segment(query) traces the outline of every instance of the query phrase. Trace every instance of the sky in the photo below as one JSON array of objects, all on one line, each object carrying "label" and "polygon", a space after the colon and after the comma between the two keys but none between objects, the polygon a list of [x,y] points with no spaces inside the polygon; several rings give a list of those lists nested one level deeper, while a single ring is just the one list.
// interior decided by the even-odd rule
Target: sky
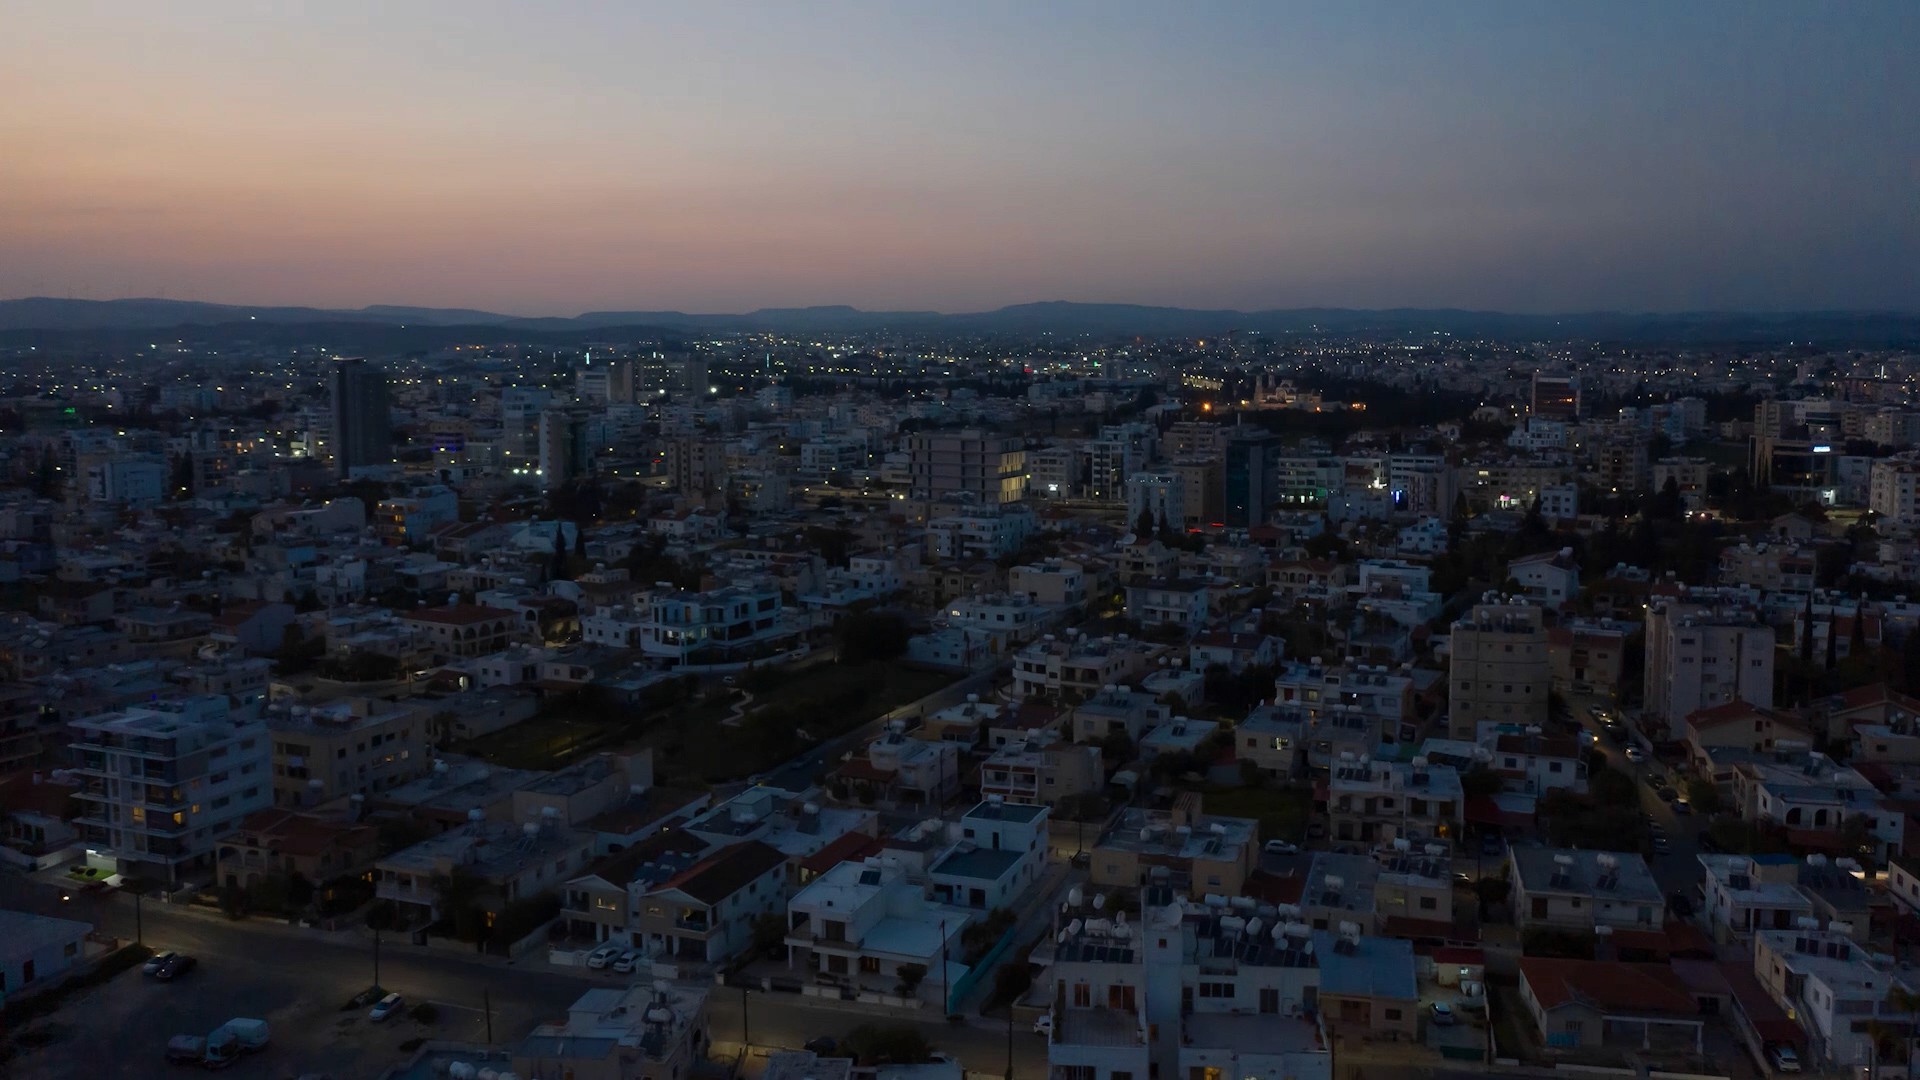
[{"label": "sky", "polygon": [[967,312],[1040,299],[1234,307],[1462,307],[1512,311],[1920,309],[1920,3],[1780,2],[1192,2],[585,3],[541,2],[28,3],[12,0],[0,20],[0,296],[150,296],[256,304],[463,306],[527,315],[614,309],[716,311],[819,304]]}]

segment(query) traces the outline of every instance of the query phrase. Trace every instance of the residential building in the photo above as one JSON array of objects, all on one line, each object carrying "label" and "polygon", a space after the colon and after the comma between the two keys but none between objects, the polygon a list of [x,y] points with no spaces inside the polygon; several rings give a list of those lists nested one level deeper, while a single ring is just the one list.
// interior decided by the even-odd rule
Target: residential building
[{"label": "residential building", "polygon": [[700,592],[661,592],[650,595],[640,645],[643,654],[680,663],[719,662],[773,650],[782,642],[797,638],[799,630],[783,618],[781,592],[770,582],[752,582]]},{"label": "residential building", "polygon": [[1554,790],[1565,790],[1574,794],[1586,794],[1588,775],[1579,740],[1570,736],[1546,736],[1530,731],[1523,734],[1499,734],[1494,738],[1490,766],[1501,778],[1507,790],[1540,796]]},{"label": "residential building", "polygon": [[76,822],[93,858],[113,864],[120,873],[177,882],[185,872],[212,869],[217,843],[246,816],[271,804],[270,737],[265,724],[251,716],[231,714],[224,696],[163,701],[71,722],[73,771],[83,784],[75,794],[84,806]]},{"label": "residential building", "polygon": [[387,464],[393,459],[388,385],[385,371],[359,358],[347,358],[337,361],[332,377],[332,457],[336,475],[344,479],[360,468]]},{"label": "residential building", "polygon": [[1367,849],[1401,839],[1416,844],[1451,841],[1458,836],[1464,812],[1464,799],[1457,770],[1451,766],[1431,764],[1425,757],[1416,757],[1411,763],[1370,761],[1363,756],[1338,762],[1332,767],[1327,786],[1328,836],[1337,845]]},{"label": "residential building", "polygon": [[646,891],[632,923],[635,934],[641,935],[646,949],[656,957],[705,964],[727,961],[753,942],[753,924],[761,915],[785,912],[788,894],[788,857],[781,851],[754,839],[723,847],[673,877]]},{"label": "residential building", "polygon": [[1542,1044],[1555,1050],[1605,1046],[1636,1048],[1644,1052],[1664,1050],[1696,1054],[1702,1053],[1704,1025],[1697,1001],[1681,985],[1670,964],[1644,964],[1523,955],[1520,959],[1520,1000]]},{"label": "residential building", "polygon": [[706,989],[678,984],[638,981],[627,987],[604,987],[588,990],[568,1008],[565,1022],[541,1024],[511,1047],[512,1073],[532,1078],[565,1076],[571,1080],[686,1080],[707,1061],[711,1042]]},{"label": "residential building", "polygon": [[1875,461],[1872,466],[1869,483],[1869,508],[1883,519],[1885,526],[1899,532],[1910,533],[1920,529],[1920,455],[1910,453]]},{"label": "residential building", "polygon": [[1209,616],[1210,585],[1203,581],[1187,579],[1154,579],[1129,585],[1126,590],[1126,615],[1148,628],[1172,626],[1189,635],[1204,626]]},{"label": "residential building", "polygon": [[1893,1001],[1895,993],[1911,993],[1915,989],[1893,966],[1888,957],[1876,956],[1841,932],[1805,928],[1756,931],[1753,949],[1753,973],[1773,1000],[1800,1023],[1807,1033],[1811,1060],[1807,1066],[1823,1070],[1872,1071],[1877,1059],[1875,1041],[1886,1036],[1898,1042],[1912,1037],[1915,1018]]},{"label": "residential building", "polygon": [[265,720],[272,739],[273,803],[282,807],[308,807],[347,795],[381,792],[426,775],[432,765],[431,714],[428,708],[361,697],[339,699],[319,705],[270,706]]},{"label": "residential building", "polygon": [[1182,533],[1186,527],[1185,480],[1179,473],[1165,470],[1135,472],[1126,477],[1127,510],[1126,525],[1139,535],[1142,521],[1149,525],[1150,531],[1167,529]]},{"label": "residential building", "polygon": [[295,875],[320,888],[336,879],[357,874],[372,866],[380,850],[379,828],[369,824],[353,824],[277,808],[255,811],[240,822],[237,830],[222,839],[214,878],[227,888],[247,888],[261,878],[289,879]]},{"label": "residential building", "polygon": [[1531,603],[1554,609],[1560,608],[1576,597],[1580,590],[1580,569],[1571,548],[1563,548],[1556,552],[1541,553],[1514,560],[1508,564],[1507,577],[1519,585],[1521,594]]},{"label": "residential building", "polygon": [[[947,1003],[939,998],[967,969],[959,960],[958,939],[974,916],[930,901],[900,867],[877,857],[837,863],[806,884],[787,904],[785,941],[788,967],[808,972],[815,983],[863,992],[921,998],[944,1012]],[[900,987],[910,982],[913,994],[899,995]]]},{"label": "residential building", "polygon": [[979,774],[979,793],[985,799],[1000,798],[1012,803],[1036,803],[1053,807],[1061,799],[1099,791],[1105,781],[1100,747],[1053,740],[1031,739],[998,747],[981,764]]},{"label": "residential building", "polygon": [[1013,657],[1013,694],[1020,699],[1042,698],[1081,703],[1108,688],[1127,683],[1145,673],[1161,650],[1125,639],[1094,638],[1070,633],[1063,639],[1049,634],[1017,651]]},{"label": "residential building", "polygon": [[1523,930],[1546,928],[1585,932],[1608,926],[1617,944],[1624,942],[1623,931],[1660,931],[1664,925],[1666,901],[1646,862],[1639,854],[1515,845],[1510,850],[1512,902],[1515,924]]},{"label": "residential building", "polygon": [[422,609],[406,613],[401,619],[402,625],[415,632],[424,646],[437,656],[457,658],[475,658],[506,648],[514,631],[515,615],[509,610],[470,604]]},{"label": "residential building", "polygon": [[1027,483],[1024,445],[1020,437],[997,435],[980,429],[917,431],[908,440],[912,489],[919,497],[939,499],[952,495],[966,495],[987,506],[1021,501],[1025,496]]},{"label": "residential building", "polygon": [[1523,602],[1503,601],[1478,604],[1452,628],[1449,644],[1449,736],[1477,742],[1498,725],[1540,725],[1546,721],[1551,672],[1542,608]]},{"label": "residential building", "polygon": [[422,925],[453,914],[444,907],[449,895],[440,883],[448,881],[457,870],[475,885],[468,897],[483,917],[496,916],[516,901],[560,890],[587,865],[591,857],[592,835],[552,822],[531,822],[521,825],[486,820],[478,809],[467,824],[377,859],[374,868],[376,897],[396,903],[406,925]]},{"label": "residential building", "polygon": [[0,1000],[37,991],[56,984],[72,969],[85,962],[85,941],[93,931],[92,924],[77,920],[52,917],[0,908]]},{"label": "residential building", "polygon": [[1659,739],[1677,741],[1685,737],[1685,719],[1700,709],[1739,700],[1765,709],[1772,706],[1775,641],[1773,631],[1748,610],[1656,598],[1646,612],[1646,649],[1644,718]]},{"label": "residential building", "polygon": [[944,904],[983,912],[1014,905],[1040,878],[1046,863],[1048,808],[1041,804],[1012,802],[989,798],[970,808],[959,820],[960,838],[954,848],[929,867],[929,881],[933,897]]},{"label": "residential building", "polygon": [[1009,592],[1025,595],[1036,603],[1050,605],[1073,605],[1085,603],[1088,595],[1088,582],[1085,567],[1077,562],[1060,559],[1049,559],[1037,563],[1017,566],[1009,570]]},{"label": "residential building", "polygon": [[1259,846],[1258,823],[1253,819],[1203,814],[1200,794],[1185,791],[1176,796],[1170,810],[1155,810],[1138,807],[1127,809],[1095,846],[1089,862],[1089,881],[1096,886],[1139,887],[1161,884],[1194,897],[1239,895],[1257,860]]}]

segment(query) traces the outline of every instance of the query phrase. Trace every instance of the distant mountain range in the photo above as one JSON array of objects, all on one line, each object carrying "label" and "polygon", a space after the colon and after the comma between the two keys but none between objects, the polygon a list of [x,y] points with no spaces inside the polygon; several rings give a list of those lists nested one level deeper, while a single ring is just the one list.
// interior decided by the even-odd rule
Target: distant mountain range
[{"label": "distant mountain range", "polygon": [[477,331],[492,328],[497,340],[585,341],[608,331],[671,333],[754,331],[849,333],[890,330],[989,335],[1194,336],[1323,333],[1397,335],[1435,333],[1514,340],[1571,339],[1688,344],[1810,342],[1826,347],[1920,346],[1920,313],[1823,311],[1766,314],[1722,312],[1652,314],[1603,312],[1533,315],[1447,309],[1354,309],[1316,308],[1245,311],[1066,302],[1020,304],[983,312],[865,311],[846,306],[764,309],[738,314],[699,314],[674,311],[593,311],[569,318],[512,316],[478,310],[385,306],[340,310],[300,307],[243,306],[159,299],[87,300],[34,297],[0,301],[0,341],[113,342],[128,332],[203,328],[193,336],[232,341],[346,336],[374,343],[403,340],[418,346],[444,339],[474,340]]}]

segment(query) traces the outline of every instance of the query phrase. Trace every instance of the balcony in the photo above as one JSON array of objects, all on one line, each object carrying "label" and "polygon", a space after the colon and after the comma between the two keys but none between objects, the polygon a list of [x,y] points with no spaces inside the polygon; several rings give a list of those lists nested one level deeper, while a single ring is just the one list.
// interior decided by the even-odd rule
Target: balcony
[{"label": "balcony", "polygon": [[708,920],[704,917],[695,918],[682,916],[674,919],[673,924],[675,929],[704,934],[710,930]]}]

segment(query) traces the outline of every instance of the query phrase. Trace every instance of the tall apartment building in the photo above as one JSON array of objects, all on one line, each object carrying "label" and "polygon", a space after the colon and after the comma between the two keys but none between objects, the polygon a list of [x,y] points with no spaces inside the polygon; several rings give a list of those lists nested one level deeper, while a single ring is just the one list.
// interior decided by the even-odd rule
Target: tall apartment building
[{"label": "tall apartment building", "polygon": [[1265,523],[1279,497],[1278,457],[1281,447],[1278,436],[1270,432],[1235,428],[1229,434],[1224,454],[1222,507],[1224,523],[1229,527],[1244,528]]},{"label": "tall apartment building", "polygon": [[270,738],[264,721],[231,715],[225,697],[210,696],[161,702],[73,721],[71,750],[82,785],[77,796],[85,806],[76,822],[95,858],[112,861],[119,873],[178,881],[184,872],[212,868],[218,839],[234,830],[247,814],[271,805]]},{"label": "tall apartment building", "polygon": [[1126,478],[1127,508],[1126,526],[1134,529],[1144,513],[1156,529],[1164,527],[1178,531],[1184,529],[1187,518],[1185,502],[1186,488],[1184,479],[1177,471],[1139,471]]},{"label": "tall apartment building", "polygon": [[704,436],[688,436],[675,439],[667,445],[666,456],[667,472],[675,489],[683,494],[705,494],[719,490],[725,485],[727,477],[724,441]]},{"label": "tall apartment building", "polygon": [[1558,375],[1535,371],[1531,379],[1530,410],[1532,415],[1565,420],[1578,420],[1581,409],[1581,399],[1578,377],[1570,375]]},{"label": "tall apartment building", "polygon": [[1644,716],[1659,736],[1675,741],[1685,737],[1687,717],[1697,710],[1738,700],[1767,709],[1772,706],[1775,653],[1775,633],[1752,612],[1740,608],[1662,599],[1647,608]]},{"label": "tall apartment building", "polygon": [[956,494],[969,494],[981,503],[996,504],[1022,501],[1026,495],[1027,481],[1023,443],[1019,438],[971,428],[967,429],[920,432],[913,435],[909,443],[911,485],[918,496],[936,499]]},{"label": "tall apartment building", "polygon": [[389,393],[385,371],[359,358],[338,360],[332,381],[333,455],[336,475],[347,478],[354,468],[386,463],[392,460]]},{"label": "tall apartment building", "polygon": [[1483,730],[1499,724],[1536,725],[1547,721],[1551,674],[1548,638],[1541,609],[1525,603],[1491,602],[1478,604],[1452,628],[1450,647],[1450,737],[1479,742]]},{"label": "tall apartment building", "polygon": [[599,403],[631,403],[634,399],[635,380],[633,361],[621,359],[604,359],[596,362],[589,351],[586,362],[576,373],[576,396],[584,401]]},{"label": "tall apartment building", "polygon": [[549,409],[541,414],[538,429],[539,476],[542,488],[551,490],[590,471],[593,456],[586,414],[574,410]]}]

